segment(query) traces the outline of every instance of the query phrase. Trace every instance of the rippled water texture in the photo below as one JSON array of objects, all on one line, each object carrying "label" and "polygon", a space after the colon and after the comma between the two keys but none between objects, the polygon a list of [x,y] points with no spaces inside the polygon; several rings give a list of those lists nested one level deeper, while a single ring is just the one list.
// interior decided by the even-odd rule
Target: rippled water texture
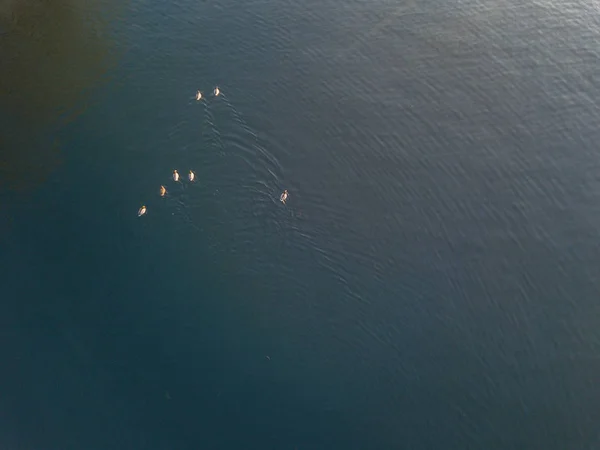
[{"label": "rippled water texture", "polygon": [[[0,442],[3,448],[92,449],[230,449],[468,449],[588,449],[600,446],[600,367],[598,226],[600,222],[598,160],[600,9],[588,2],[326,0],[297,2],[287,0],[69,1],[59,2],[0,0],[0,216],[1,311]],[[290,192],[286,205],[278,200],[284,188]],[[174,168],[182,175],[179,183],[171,180]]]}]

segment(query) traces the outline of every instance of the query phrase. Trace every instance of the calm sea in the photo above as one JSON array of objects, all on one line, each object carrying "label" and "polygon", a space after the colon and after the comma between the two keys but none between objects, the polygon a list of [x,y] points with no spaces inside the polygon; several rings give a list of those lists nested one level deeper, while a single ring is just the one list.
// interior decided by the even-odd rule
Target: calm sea
[{"label": "calm sea", "polygon": [[[600,440],[600,10],[595,2],[539,0],[247,0],[60,0],[0,0],[0,448],[8,450],[207,449],[340,450],[433,449],[599,449]],[[278,199],[284,188],[290,192],[285,206]],[[194,184],[186,180],[189,169],[197,174]],[[161,184],[169,191],[164,199],[157,194]],[[176,168],[184,182],[170,178]]]}]

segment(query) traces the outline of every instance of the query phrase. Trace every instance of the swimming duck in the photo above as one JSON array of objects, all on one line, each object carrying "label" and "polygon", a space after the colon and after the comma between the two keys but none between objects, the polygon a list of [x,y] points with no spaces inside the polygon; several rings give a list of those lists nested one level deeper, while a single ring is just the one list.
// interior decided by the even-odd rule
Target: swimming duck
[{"label": "swimming duck", "polygon": [[201,100],[202,96],[202,95],[201,91],[198,90],[196,94],[196,100],[199,101]]},{"label": "swimming duck", "polygon": [[139,217],[143,216],[146,212],[146,207],[144,204],[138,211],[138,217]]},{"label": "swimming duck", "polygon": [[179,181],[179,175],[176,169],[175,171],[174,169],[173,174],[173,179],[175,182]]},{"label": "swimming duck", "polygon": [[190,182],[193,182],[195,178],[195,176],[194,172],[190,170],[188,176]]},{"label": "swimming duck", "polygon": [[288,191],[286,190],[284,190],[280,197],[280,201],[284,204],[285,204],[288,197]]},{"label": "swimming duck", "polygon": [[164,197],[166,193],[166,188],[162,185],[161,184],[159,191],[161,197]]},{"label": "swimming duck", "polygon": [[219,96],[220,92],[219,88],[217,87],[215,87],[214,91],[214,95],[217,96]]}]

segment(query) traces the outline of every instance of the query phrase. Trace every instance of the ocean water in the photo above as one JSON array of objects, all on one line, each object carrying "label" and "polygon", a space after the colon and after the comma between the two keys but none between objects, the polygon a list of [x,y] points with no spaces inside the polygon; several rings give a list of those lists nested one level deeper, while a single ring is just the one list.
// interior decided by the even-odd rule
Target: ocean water
[{"label": "ocean water", "polygon": [[[0,446],[4,449],[330,449],[600,449],[600,153],[598,149],[600,113],[600,9],[592,2],[458,0],[454,1],[330,0],[214,0],[159,2],[152,0],[1,0],[0,9]],[[195,183],[171,181],[173,169],[196,172]],[[278,199],[284,188],[291,193],[285,206]],[[169,190],[165,199],[157,194],[161,183]],[[205,94],[201,103],[193,99],[198,88]],[[148,214],[136,217],[142,203]]]}]

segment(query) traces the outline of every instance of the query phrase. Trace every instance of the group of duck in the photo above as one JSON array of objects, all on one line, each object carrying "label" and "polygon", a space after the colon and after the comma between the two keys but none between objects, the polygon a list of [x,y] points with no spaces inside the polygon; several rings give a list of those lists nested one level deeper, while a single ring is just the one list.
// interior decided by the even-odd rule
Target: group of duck
[{"label": "group of duck", "polygon": [[[280,195],[280,201],[285,205],[289,195],[287,190],[283,190],[285,191]],[[167,193],[167,190],[164,185],[161,185],[159,189],[159,195],[164,198]],[[138,217],[145,215],[147,211],[146,205],[142,205],[138,212]],[[175,182],[179,182],[180,176],[177,170],[174,170],[172,176],[172,177]],[[188,174],[188,180],[193,183],[195,179],[195,174],[191,169]],[[196,93],[195,99],[198,101],[202,101],[202,93],[199,89]],[[215,87],[213,91],[214,96],[216,97],[220,95],[220,91],[219,87]]]},{"label": "group of duck", "polygon": [[[195,97],[197,101],[199,101],[203,98],[202,96],[202,92],[199,90],[198,90]],[[219,87],[215,87],[213,93],[215,97],[216,97],[220,95],[220,91]]]},{"label": "group of duck", "polygon": [[[159,195],[164,198],[167,193],[167,190],[165,186],[161,185],[159,189]],[[138,211],[138,216],[142,216],[146,214],[147,210],[146,204],[141,207]],[[172,177],[175,182],[179,182],[180,176],[177,170],[174,170],[172,176]],[[188,180],[193,183],[195,179],[195,174],[191,169],[188,174]]]}]

